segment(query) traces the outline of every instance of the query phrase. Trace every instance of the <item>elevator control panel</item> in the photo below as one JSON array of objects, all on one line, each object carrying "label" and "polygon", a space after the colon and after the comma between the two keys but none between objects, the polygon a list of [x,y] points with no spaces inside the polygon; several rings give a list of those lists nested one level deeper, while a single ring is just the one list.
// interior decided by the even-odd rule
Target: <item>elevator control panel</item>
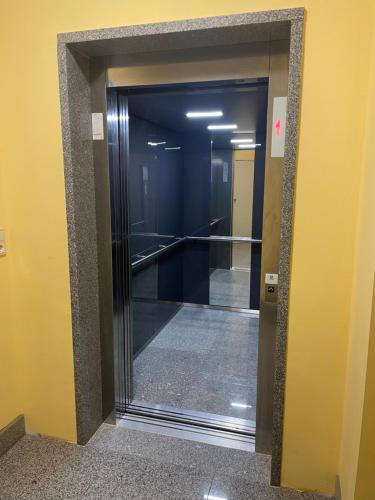
[{"label": "elevator control panel", "polygon": [[278,288],[278,274],[265,273],[265,302],[273,302],[273,303],[277,302]]},{"label": "elevator control panel", "polygon": [[5,255],[6,253],[5,235],[5,230],[2,228],[0,228],[0,256]]}]

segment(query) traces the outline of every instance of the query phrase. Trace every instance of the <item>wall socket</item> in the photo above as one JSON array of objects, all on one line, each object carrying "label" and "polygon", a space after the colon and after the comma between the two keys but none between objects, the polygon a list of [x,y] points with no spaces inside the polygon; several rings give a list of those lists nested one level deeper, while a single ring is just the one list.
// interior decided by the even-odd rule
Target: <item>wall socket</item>
[{"label": "wall socket", "polygon": [[0,228],[0,256],[5,255],[6,253],[5,235],[5,230],[2,228]]}]

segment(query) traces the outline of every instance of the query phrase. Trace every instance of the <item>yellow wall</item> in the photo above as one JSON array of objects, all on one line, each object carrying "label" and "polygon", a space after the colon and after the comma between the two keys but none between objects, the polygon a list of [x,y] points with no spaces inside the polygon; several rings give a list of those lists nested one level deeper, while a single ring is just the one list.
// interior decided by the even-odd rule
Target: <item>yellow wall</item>
[{"label": "yellow wall", "polygon": [[74,401],[67,248],[56,54],[56,33],[67,31],[270,9],[306,6],[307,13],[302,104],[291,293],[283,470],[283,484],[331,493],[338,468],[343,397],[354,252],[353,236],[356,223],[367,89],[372,0],[207,0],[140,2],[85,0],[15,0],[7,3],[1,19],[1,58],[6,77],[1,79],[2,119],[0,123],[1,159],[4,170],[5,198],[9,212],[8,224],[12,233],[12,250],[8,257],[12,286],[10,322],[19,339],[17,347],[23,371],[21,396],[28,426],[31,430],[74,440]]},{"label": "yellow wall", "polygon": [[[1,332],[7,332],[9,345],[13,337],[16,343],[13,357],[7,357],[8,365],[17,369],[18,392],[27,427],[32,431],[76,441],[71,327],[65,206],[58,100],[58,84],[56,70],[56,47],[54,22],[48,29],[41,17],[46,11],[43,4],[53,6],[52,2],[31,3],[26,1],[22,3],[7,4],[7,11],[0,16],[0,56],[5,72],[0,80],[1,117],[0,130],[0,158],[2,203],[6,208],[7,218],[5,224],[9,238],[9,252],[0,262],[1,273],[8,272],[10,287],[6,288],[7,314],[1,321]],[[59,17],[56,11],[52,17]]]},{"label": "yellow wall", "polygon": [[327,12],[308,10],[303,79],[303,93],[297,181],[296,209],[294,229],[293,259],[288,354],[283,479],[285,483],[303,488],[307,486],[329,493],[333,485],[332,479],[338,468],[349,318],[350,314],[355,232],[360,175],[363,156],[362,152],[368,82],[368,69],[372,4],[364,2],[327,2]]},{"label": "yellow wall", "polygon": [[375,429],[374,425],[375,419],[375,282],[372,297],[372,309],[370,331],[367,365],[367,369],[363,409],[362,428],[359,452],[358,457],[358,469],[356,481],[355,496],[355,500],[367,500],[375,498],[375,484],[373,476],[374,472],[375,456]]},{"label": "yellow wall", "polygon": [[[4,427],[19,414],[22,413],[18,391],[18,385],[16,380],[17,368],[16,343],[15,334],[10,319],[10,288],[12,285],[10,278],[10,268],[9,261],[6,256],[1,256],[0,259],[0,403],[0,430]],[[0,227],[7,226],[6,206],[4,202],[4,188],[3,173],[0,168]]]},{"label": "yellow wall", "polygon": [[[342,444],[340,471],[343,499],[348,500],[354,498],[362,421],[362,412],[366,379],[366,375],[373,291],[373,283],[375,268],[375,221],[374,217],[375,175],[375,135],[374,131],[375,109],[375,31],[374,29],[372,44],[372,53],[370,69],[371,74],[368,103],[367,128],[364,162],[362,172],[360,207],[356,237],[357,241],[355,261],[351,324],[345,399]],[[369,443],[375,448],[375,441],[368,436]],[[358,497],[359,499],[374,498],[370,495],[366,497]],[[369,362],[375,363],[375,358],[369,358]],[[375,369],[369,364],[369,370]],[[373,24],[375,28],[375,16]]]}]

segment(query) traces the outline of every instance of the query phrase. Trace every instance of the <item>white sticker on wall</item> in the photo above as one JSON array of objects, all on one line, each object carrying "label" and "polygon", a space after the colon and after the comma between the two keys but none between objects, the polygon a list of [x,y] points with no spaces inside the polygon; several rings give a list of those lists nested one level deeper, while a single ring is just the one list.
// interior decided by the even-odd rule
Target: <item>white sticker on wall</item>
[{"label": "white sticker on wall", "polygon": [[285,143],[286,116],[287,108],[287,97],[275,97],[273,100],[273,108],[272,129],[271,152],[271,157],[284,157]]},{"label": "white sticker on wall", "polygon": [[103,113],[92,113],[92,126],[93,140],[104,140],[104,134],[103,117]]},{"label": "white sticker on wall", "polygon": [[270,285],[277,285],[278,283],[278,274],[265,273],[265,284]]}]

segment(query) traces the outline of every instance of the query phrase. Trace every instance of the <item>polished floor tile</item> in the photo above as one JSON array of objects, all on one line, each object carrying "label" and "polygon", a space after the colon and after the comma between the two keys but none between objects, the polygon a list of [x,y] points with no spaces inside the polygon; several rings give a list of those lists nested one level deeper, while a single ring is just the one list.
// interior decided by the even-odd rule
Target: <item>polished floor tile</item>
[{"label": "polished floor tile", "polygon": [[104,423],[86,446],[78,446],[51,439],[32,436],[25,436],[0,459],[0,500],[118,500],[126,499],[145,500],[214,500],[220,498],[227,500],[274,500],[278,499],[301,500],[321,500],[326,497],[284,489],[270,487],[270,456],[226,448],[157,434],[126,429],[119,423],[116,427]]},{"label": "polished floor tile", "polygon": [[127,429],[125,421],[119,421],[118,426],[103,425],[91,443],[89,447],[100,448],[113,452],[119,452],[154,460],[164,464],[173,464],[202,472],[207,475],[212,475],[217,471],[225,470],[231,474],[240,476],[250,471],[253,478],[260,482],[269,482],[270,464],[270,457],[266,455],[208,444],[198,441],[194,441],[158,434],[154,432],[144,432]]},{"label": "polished floor tile", "polygon": [[241,270],[217,269],[210,274],[210,305],[221,305],[229,307],[249,308],[250,300],[250,272]]},{"label": "polished floor tile", "polygon": [[136,500],[143,499],[153,499],[157,500],[172,499],[201,500],[208,497],[211,482],[211,478],[185,468],[177,466],[151,466],[141,471],[136,480],[131,482],[127,479],[121,482],[110,497],[117,500],[124,499],[132,499]]},{"label": "polished floor tile", "polygon": [[207,497],[210,500],[284,500],[327,500],[327,497],[312,493],[302,492],[285,488],[278,488],[270,486],[266,484],[252,481],[247,478],[243,478],[227,475],[229,474],[217,474],[213,479],[209,493]]},{"label": "polished floor tile", "polygon": [[134,400],[139,404],[152,407],[158,405],[192,411],[202,412],[254,421],[256,412],[257,363],[258,349],[258,317],[249,314],[184,306],[137,357],[134,363]]},{"label": "polished floor tile", "polygon": [[167,349],[162,349],[154,347],[152,343],[139,355],[134,364],[134,399],[140,402],[156,405],[167,405],[179,408],[185,408],[190,395],[195,393],[194,388],[199,388],[199,379],[205,368],[204,357],[200,354],[193,351],[186,351]]}]

